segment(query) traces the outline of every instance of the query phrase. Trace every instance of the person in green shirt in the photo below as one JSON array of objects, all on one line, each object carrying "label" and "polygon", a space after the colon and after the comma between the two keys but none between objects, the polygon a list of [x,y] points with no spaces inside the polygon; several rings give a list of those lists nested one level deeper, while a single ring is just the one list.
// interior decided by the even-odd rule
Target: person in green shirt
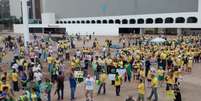
[{"label": "person in green shirt", "polygon": [[126,80],[125,78],[125,83],[127,80],[128,78],[128,81],[131,82],[132,72],[131,68],[132,68],[130,63],[127,62],[124,67],[125,67],[126,71],[127,74],[127,79]]},{"label": "person in green shirt", "polygon": [[53,68],[51,70],[51,78],[52,82],[55,82],[57,78],[58,73],[59,71],[57,65],[56,67],[56,62],[53,66]]},{"label": "person in green shirt", "polygon": [[47,97],[48,101],[51,101],[51,94],[52,84],[48,78],[46,78],[45,87],[46,85],[45,90],[46,94],[47,92]]}]

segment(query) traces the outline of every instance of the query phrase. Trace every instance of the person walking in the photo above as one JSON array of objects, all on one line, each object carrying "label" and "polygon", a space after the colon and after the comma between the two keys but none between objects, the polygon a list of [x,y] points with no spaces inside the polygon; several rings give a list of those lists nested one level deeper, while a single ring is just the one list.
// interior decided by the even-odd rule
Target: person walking
[{"label": "person walking", "polygon": [[46,87],[45,91],[47,95],[47,101],[51,101],[51,94],[52,84],[48,78],[46,78],[46,82],[45,83]]},{"label": "person walking", "polygon": [[115,84],[116,92],[116,96],[120,96],[120,89],[122,81],[122,77],[117,73],[115,76]]},{"label": "person walking", "polygon": [[98,95],[100,94],[102,87],[103,89],[103,94],[107,93],[106,92],[106,86],[105,88],[107,77],[107,75],[104,70],[101,75],[100,73],[100,83],[101,83],[99,88],[98,91]]},{"label": "person walking", "polygon": [[62,72],[59,72],[59,74],[57,80],[57,88],[55,94],[56,92],[58,96],[58,100],[63,100],[64,90],[64,78],[65,78],[63,74],[62,76]]},{"label": "person walking", "polygon": [[[93,101],[93,95],[94,85],[95,81],[94,78],[89,75],[88,75],[85,81],[85,88],[86,94],[85,92],[86,100],[87,101]],[[89,96],[89,97],[88,98],[88,96]]]},{"label": "person walking", "polygon": [[144,101],[145,87],[145,85],[142,79],[140,79],[140,82],[137,87],[138,92],[138,96],[137,101]]},{"label": "person walking", "polygon": [[179,88],[178,85],[174,85],[174,93],[175,97],[174,101],[182,101],[181,93]]},{"label": "person walking", "polygon": [[153,95],[155,96],[153,97],[155,97],[153,101],[158,101],[158,92],[157,94],[158,81],[157,77],[153,74],[151,76],[151,93],[149,97],[147,99],[150,101]]},{"label": "person walking", "polygon": [[77,84],[75,77],[74,78],[73,73],[71,73],[69,79],[70,86],[71,94],[71,101],[75,99],[75,95]]},{"label": "person walking", "polygon": [[15,69],[13,69],[12,77],[13,89],[15,91],[19,91],[18,81],[19,79],[18,74],[17,74]]}]

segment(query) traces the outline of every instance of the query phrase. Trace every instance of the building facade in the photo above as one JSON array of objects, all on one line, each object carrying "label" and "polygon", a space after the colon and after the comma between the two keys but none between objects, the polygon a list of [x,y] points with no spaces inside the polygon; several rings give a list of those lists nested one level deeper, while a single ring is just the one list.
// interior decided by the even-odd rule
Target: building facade
[{"label": "building facade", "polygon": [[10,12],[9,11],[10,9],[9,4],[9,0],[0,0],[0,19],[6,18],[10,16]]},{"label": "building facade", "polygon": [[[41,19],[42,17],[42,24],[29,24],[30,32],[41,32],[39,33],[48,32],[49,28],[52,33],[63,33],[67,32],[70,34],[80,33],[82,35],[90,34],[94,33],[97,35],[119,35],[119,33],[164,33],[176,33],[180,34],[187,33],[201,33],[201,0],[58,0],[42,0],[42,6],[41,8],[43,13]],[[15,32],[19,33],[24,32],[20,29],[19,25],[15,25]]]},{"label": "building facade", "polygon": [[[27,0],[28,2],[27,1],[28,9],[29,19],[41,19],[41,0]],[[11,16],[16,16],[18,18],[22,17],[22,5],[21,0],[6,0],[9,1],[9,6],[10,10],[8,10]]]}]

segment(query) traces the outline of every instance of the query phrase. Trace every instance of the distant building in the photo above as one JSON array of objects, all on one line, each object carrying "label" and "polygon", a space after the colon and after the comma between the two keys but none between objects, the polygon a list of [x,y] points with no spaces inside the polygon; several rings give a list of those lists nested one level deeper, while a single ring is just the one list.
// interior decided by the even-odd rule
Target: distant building
[{"label": "distant building", "polygon": [[9,4],[9,0],[0,0],[0,20],[2,18],[6,18],[10,16],[10,9]]},{"label": "distant building", "polygon": [[[51,32],[52,33],[63,33],[67,32],[71,34],[80,33],[82,35],[86,35],[86,33],[94,33],[97,35],[118,35],[124,33],[130,33],[141,34],[145,33],[156,34],[161,34],[165,33],[176,34],[195,33],[197,34],[201,33],[201,0],[41,0],[40,6],[42,14],[41,18],[42,20],[42,24],[30,24],[29,27],[31,33],[43,33],[43,32],[47,33]],[[15,33],[20,33],[24,32],[20,29],[20,25],[16,25],[14,29]],[[34,16],[37,16],[36,12]],[[37,3],[37,1],[34,2]]]},{"label": "distant building", "polygon": [[[29,11],[28,9],[29,13],[29,18],[32,19],[41,19],[41,0],[28,0],[28,2],[27,2],[29,9],[28,7]],[[10,13],[11,16],[17,16],[15,17],[20,18],[22,15],[21,0],[6,0],[9,1]]]}]

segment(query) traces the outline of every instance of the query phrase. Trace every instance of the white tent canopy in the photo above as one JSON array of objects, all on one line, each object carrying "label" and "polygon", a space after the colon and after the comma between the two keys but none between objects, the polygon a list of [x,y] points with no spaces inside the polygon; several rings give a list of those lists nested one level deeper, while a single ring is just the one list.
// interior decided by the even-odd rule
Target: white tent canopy
[{"label": "white tent canopy", "polygon": [[158,37],[153,39],[149,42],[158,43],[162,43],[166,41],[165,39]]}]

